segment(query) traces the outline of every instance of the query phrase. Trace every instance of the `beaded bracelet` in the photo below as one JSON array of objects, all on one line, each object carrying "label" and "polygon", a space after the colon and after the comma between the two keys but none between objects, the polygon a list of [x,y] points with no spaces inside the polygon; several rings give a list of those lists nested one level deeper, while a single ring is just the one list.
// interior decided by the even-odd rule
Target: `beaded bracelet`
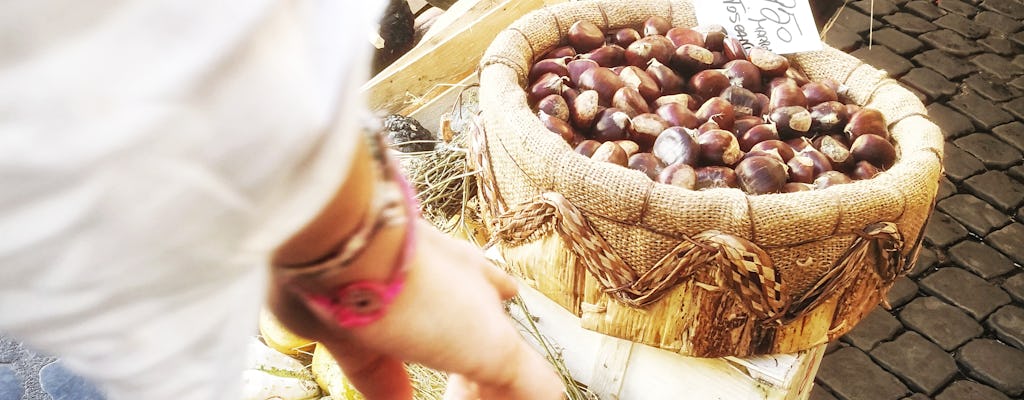
[{"label": "beaded bracelet", "polygon": [[366,134],[374,163],[379,166],[373,194],[366,214],[353,233],[331,253],[319,260],[306,264],[284,268],[293,278],[301,276],[305,279],[310,279],[330,270],[346,267],[363,253],[368,245],[381,229],[402,225],[406,225],[402,247],[391,273],[386,281],[361,280],[347,283],[335,288],[328,294],[315,294],[294,285],[290,285],[309,305],[320,309],[331,315],[340,327],[349,328],[364,326],[381,318],[403,287],[407,268],[414,249],[414,225],[418,212],[412,189],[386,154],[384,144],[376,131],[368,129]]}]

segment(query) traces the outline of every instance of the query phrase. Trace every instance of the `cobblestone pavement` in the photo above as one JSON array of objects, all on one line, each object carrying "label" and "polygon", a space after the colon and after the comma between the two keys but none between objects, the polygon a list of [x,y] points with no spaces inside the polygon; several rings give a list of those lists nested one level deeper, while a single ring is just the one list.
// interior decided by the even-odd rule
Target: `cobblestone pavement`
[{"label": "cobblestone pavement", "polygon": [[830,345],[817,376],[811,400],[866,400],[929,399],[944,400],[1021,399],[1024,391],[1024,259],[1024,84],[1024,0],[874,0],[873,15],[870,0],[849,2],[826,36],[826,42],[888,72],[919,96],[946,137],[946,176],[942,181],[936,210],[926,229],[924,250],[909,277],[900,278],[888,295],[891,311],[879,307],[841,340]]},{"label": "cobblestone pavement", "polygon": [[[941,186],[936,210],[926,230],[924,250],[909,277],[900,278],[887,297],[893,310],[877,309],[838,342],[831,344],[819,371],[811,400],[885,400],[894,399],[977,400],[1024,399],[1024,260],[1024,12],[1024,0],[873,0],[849,2],[827,34],[826,42],[884,70],[920,96],[947,139],[944,177]],[[53,358],[33,352],[17,342],[0,336],[0,400],[101,399],[92,386],[71,374]]]}]

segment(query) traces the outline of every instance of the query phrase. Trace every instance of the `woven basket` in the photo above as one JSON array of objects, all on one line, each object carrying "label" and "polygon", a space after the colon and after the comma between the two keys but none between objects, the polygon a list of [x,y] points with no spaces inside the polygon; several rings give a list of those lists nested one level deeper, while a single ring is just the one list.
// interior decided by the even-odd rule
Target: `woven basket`
[{"label": "woven basket", "polygon": [[644,173],[586,158],[574,152],[560,137],[547,131],[526,104],[526,75],[535,58],[561,43],[568,27],[577,20],[589,20],[605,30],[638,26],[650,15],[666,16],[677,26],[696,26],[692,4],[682,1],[597,1],[561,3],[526,15],[496,37],[482,59],[480,77],[481,128],[472,135],[474,162],[481,171],[480,190],[493,242],[499,246],[511,271],[579,317],[587,329],[692,356],[713,357],[793,352],[829,341],[847,332],[881,301],[894,280],[913,264],[920,245],[921,232],[932,210],[941,172],[943,137],[917,98],[883,73],[833,48],[791,56],[792,63],[814,81],[830,77],[848,86],[849,101],[883,111],[900,154],[896,165],[872,179],[808,192],[751,196],[735,188],[691,191],[650,181]]}]

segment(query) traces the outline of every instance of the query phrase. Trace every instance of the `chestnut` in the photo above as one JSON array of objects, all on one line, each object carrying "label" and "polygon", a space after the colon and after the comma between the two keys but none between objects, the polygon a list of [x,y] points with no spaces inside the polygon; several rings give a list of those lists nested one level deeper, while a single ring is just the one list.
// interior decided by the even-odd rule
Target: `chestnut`
[{"label": "chestnut", "polygon": [[698,134],[706,132],[712,130],[722,130],[718,123],[712,120],[707,120],[709,121],[704,122],[697,127]]},{"label": "chestnut", "polygon": [[599,101],[599,95],[597,91],[593,90],[584,90],[577,95],[569,106],[570,116],[571,122],[578,128],[584,130],[589,130],[592,126],[595,119],[600,110]]},{"label": "chestnut", "polygon": [[754,146],[759,143],[770,140],[776,140],[780,138],[774,124],[764,124],[756,125],[751,127],[738,136],[738,142],[742,151],[749,151]]},{"label": "chestnut", "polygon": [[806,183],[796,182],[787,182],[783,187],[781,193],[792,193],[797,192],[814,190],[814,186]]},{"label": "chestnut", "polygon": [[599,95],[599,104],[610,106],[614,93],[624,86],[624,83],[618,75],[614,73],[611,69],[603,67],[596,67],[585,71],[580,75],[579,82],[579,89],[584,90],[596,90]]},{"label": "chestnut", "polygon": [[736,116],[757,116],[759,119],[762,112],[758,98],[753,92],[743,87],[734,85],[727,88],[721,92],[719,96],[734,106]]},{"label": "chestnut", "polygon": [[565,83],[565,78],[553,73],[545,73],[536,81],[530,86],[528,91],[530,104],[535,104],[541,99],[551,94],[560,95],[566,86]]},{"label": "chestnut", "polygon": [[731,166],[741,159],[743,154],[734,135],[728,131],[720,129],[713,129],[698,135],[696,139],[700,147],[700,160],[703,165],[716,165]]},{"label": "chestnut", "polygon": [[712,51],[712,60],[711,68],[718,69],[722,69],[729,60],[727,59],[722,51]]},{"label": "chestnut", "polygon": [[744,60],[747,58],[746,51],[742,46],[742,42],[738,39],[734,37],[726,37],[724,43],[724,48],[723,52],[728,60]]},{"label": "chestnut", "polygon": [[735,59],[726,63],[723,67],[723,72],[729,79],[733,86],[740,86],[753,92],[758,92],[762,90],[762,77],[760,69],[750,62],[744,59]]},{"label": "chestnut", "polygon": [[763,75],[767,77],[776,77],[785,76],[790,64],[788,59],[783,56],[762,48],[753,48],[748,51],[748,57],[750,61],[761,70]]},{"label": "chestnut", "polygon": [[570,45],[572,45],[578,53],[585,53],[602,46],[605,40],[603,31],[595,24],[591,22],[583,20],[579,20],[571,25],[567,33],[567,39]]},{"label": "chestnut", "polygon": [[796,84],[801,87],[810,82],[809,77],[800,69],[791,67],[791,68],[786,69],[785,74],[786,77],[793,79]]},{"label": "chestnut", "polygon": [[690,73],[707,69],[711,67],[714,61],[714,54],[710,51],[700,46],[689,44],[684,44],[675,49],[671,62],[672,67],[679,71]]},{"label": "chestnut", "polygon": [[713,70],[709,69],[698,72],[691,76],[688,82],[688,88],[692,94],[702,99],[709,99],[719,95],[725,89],[731,85],[729,79],[725,74],[718,70]]},{"label": "chestnut", "polygon": [[650,149],[654,143],[659,134],[670,126],[666,121],[657,115],[652,113],[644,113],[631,118],[628,131],[630,139],[634,141],[644,149]]},{"label": "chestnut", "polygon": [[827,101],[817,104],[810,108],[811,124],[810,132],[816,134],[837,132],[845,124],[847,119],[845,105],[837,101]]},{"label": "chestnut", "polygon": [[780,140],[769,139],[756,144],[751,147],[749,151],[760,151],[773,152],[779,155],[782,161],[788,162],[790,159],[794,157],[795,153],[791,146]]},{"label": "chestnut", "polygon": [[529,82],[534,82],[543,75],[547,73],[553,73],[559,76],[568,76],[567,63],[571,61],[571,58],[567,57],[561,58],[542,59],[536,62],[531,68],[528,76]]},{"label": "chestnut", "polygon": [[682,103],[667,103],[655,109],[655,113],[672,126],[677,126],[686,128],[695,129],[701,124],[695,113]]},{"label": "chestnut", "polygon": [[813,176],[816,177],[825,172],[833,170],[831,162],[828,157],[816,149],[810,146],[798,151],[794,158],[800,156],[812,162],[813,168]]},{"label": "chestnut", "polygon": [[699,107],[701,103],[698,103],[696,99],[688,94],[680,94],[664,95],[655,100],[655,106],[660,107],[666,104],[675,103],[681,104],[683,105],[692,111],[696,111]]},{"label": "chestnut", "polygon": [[656,81],[644,70],[638,67],[632,66],[627,66],[618,74],[626,86],[637,90],[644,99],[649,102],[656,100],[661,94],[661,90]]},{"label": "chestnut", "polygon": [[611,106],[624,112],[631,118],[639,114],[647,113],[650,111],[647,102],[639,92],[635,89],[627,86],[623,86],[616,91],[612,98]]},{"label": "chestnut", "polygon": [[828,158],[831,163],[833,170],[844,171],[848,170],[854,163],[854,159],[849,148],[839,139],[830,135],[826,135],[815,139],[817,149]]},{"label": "chestnut", "polygon": [[653,181],[657,181],[661,173],[665,166],[657,157],[650,153],[636,153],[629,157],[627,163],[628,168],[629,168],[643,172]]},{"label": "chestnut", "polygon": [[768,111],[783,107],[794,106],[807,107],[807,100],[805,96],[798,86],[786,83],[774,86],[771,90],[769,98],[769,107]]},{"label": "chestnut", "polygon": [[704,34],[704,47],[712,51],[717,51],[719,52],[724,50],[724,41],[727,35],[725,28],[720,25],[714,24],[712,25],[707,25],[698,27],[697,31],[702,31]]},{"label": "chestnut", "polygon": [[667,165],[680,164],[685,164],[693,166],[698,165],[700,154],[700,148],[695,138],[683,128],[679,127],[670,127],[660,133],[654,143],[652,149],[652,153]]},{"label": "chestnut", "polygon": [[636,29],[630,28],[622,28],[615,31],[611,33],[611,42],[619,46],[625,47],[642,37],[640,33]]},{"label": "chestnut", "polygon": [[813,144],[809,138],[802,136],[799,137],[785,140],[784,141],[788,144],[797,152],[802,151],[807,148],[813,148]]},{"label": "chestnut", "polygon": [[886,140],[891,139],[887,128],[885,119],[881,112],[875,109],[869,108],[862,108],[849,116],[849,120],[844,129],[848,139],[853,142],[862,135],[867,134],[871,134],[876,135]]},{"label": "chestnut", "polygon": [[647,36],[630,44],[625,51],[625,60],[626,64],[636,66],[642,68],[646,68],[652,59],[656,59],[663,64],[669,64],[674,52],[674,48],[671,42],[663,36],[659,35]]},{"label": "chestnut", "polygon": [[682,163],[676,163],[663,168],[657,179],[658,182],[680,187],[690,190],[695,190],[697,178],[695,169],[690,165]]},{"label": "chestnut", "polygon": [[596,61],[588,59],[581,59],[583,58],[570,61],[566,64],[567,68],[567,75],[571,84],[579,88],[581,75],[586,71],[600,66]]},{"label": "chestnut", "polygon": [[670,21],[664,17],[660,16],[651,16],[644,21],[642,28],[644,36],[663,35],[673,27]]},{"label": "chestnut", "polygon": [[816,176],[814,162],[810,157],[802,154],[798,154],[792,158],[786,163],[789,168],[789,180],[792,182],[811,184]]},{"label": "chestnut", "polygon": [[573,151],[586,157],[590,158],[601,144],[602,143],[595,140],[587,139],[577,144]]},{"label": "chestnut", "polygon": [[594,139],[604,142],[618,140],[627,139],[630,125],[630,118],[626,113],[613,107],[605,109],[598,114],[593,126],[592,133]]},{"label": "chestnut", "polygon": [[741,160],[734,170],[740,187],[746,192],[752,194],[763,194],[780,192],[783,186],[787,181],[788,177],[787,170],[787,165],[777,158],[766,156],[754,156]]},{"label": "chestnut", "polygon": [[847,175],[837,171],[827,171],[816,177],[812,185],[817,189],[824,189],[839,184],[843,184],[853,182]]},{"label": "chestnut", "polygon": [[880,136],[872,134],[862,134],[854,140],[850,147],[850,151],[855,161],[866,161],[883,171],[888,169],[896,162],[896,150],[892,143]]},{"label": "chestnut", "polygon": [[719,125],[719,129],[723,129],[728,131],[732,130],[735,119],[735,110],[733,104],[722,97],[713,97],[708,100],[699,108],[695,114],[698,120],[704,122],[709,121],[713,121]]},{"label": "chestnut", "polygon": [[674,95],[682,92],[685,86],[686,82],[682,77],[668,66],[654,58],[647,67],[646,71],[661,90],[662,94],[667,95]]},{"label": "chestnut", "polygon": [[773,109],[767,118],[775,124],[781,138],[786,140],[805,135],[809,131],[811,123],[810,114],[805,107],[797,106],[787,106]]},{"label": "chestnut", "polygon": [[552,94],[540,100],[537,105],[538,110],[564,121],[569,121],[570,117],[570,113],[568,104],[562,95]]},{"label": "chestnut", "polygon": [[550,131],[559,135],[568,143],[572,143],[575,135],[575,133],[571,126],[566,121],[550,115],[542,111],[538,112],[538,116],[543,125]]},{"label": "chestnut", "polygon": [[[732,132],[739,137],[748,131],[752,127],[765,124],[765,120],[759,116],[755,115],[746,115],[744,116],[737,116],[734,122]],[[735,104],[733,108],[736,108]]]},{"label": "chestnut", "polygon": [[672,43],[677,48],[685,44],[689,44],[704,47],[704,37],[701,33],[689,28],[676,27],[667,31],[665,35]]},{"label": "chestnut", "polygon": [[807,106],[813,106],[822,103],[832,101],[838,101],[838,95],[832,88],[820,82],[809,82],[800,87],[806,99]]},{"label": "chestnut", "polygon": [[596,149],[591,158],[598,161],[607,162],[625,167],[628,163],[628,157],[623,149],[617,144],[611,141],[608,141],[603,143]]},{"label": "chestnut", "polygon": [[696,181],[694,187],[696,190],[715,188],[739,188],[739,183],[735,171],[731,168],[723,166],[706,166],[695,169]]},{"label": "chestnut", "polygon": [[640,146],[635,142],[631,140],[617,140],[613,141],[620,146],[626,152],[627,156],[631,156],[635,154],[640,152]]},{"label": "chestnut", "polygon": [[611,68],[619,66],[623,64],[625,55],[625,50],[623,47],[613,44],[605,45],[585,54],[580,56],[582,58],[590,59],[596,62],[601,66]]},{"label": "chestnut", "polygon": [[855,180],[859,180],[870,179],[877,175],[880,171],[876,166],[865,160],[861,160],[856,163],[854,167],[851,171],[849,175],[851,179]]},{"label": "chestnut", "polygon": [[578,55],[576,51],[571,45],[567,45],[554,48],[541,57],[544,59],[562,58],[566,57],[573,58]]}]

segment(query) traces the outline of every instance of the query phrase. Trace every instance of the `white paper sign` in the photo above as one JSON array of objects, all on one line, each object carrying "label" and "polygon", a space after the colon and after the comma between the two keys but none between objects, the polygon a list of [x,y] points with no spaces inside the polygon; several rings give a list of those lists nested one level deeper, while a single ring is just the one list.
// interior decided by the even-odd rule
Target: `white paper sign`
[{"label": "white paper sign", "polygon": [[716,24],[725,27],[730,36],[739,39],[745,48],[762,47],[779,54],[787,54],[821,49],[820,38],[807,0],[695,0],[694,5],[699,24],[704,25]]}]

